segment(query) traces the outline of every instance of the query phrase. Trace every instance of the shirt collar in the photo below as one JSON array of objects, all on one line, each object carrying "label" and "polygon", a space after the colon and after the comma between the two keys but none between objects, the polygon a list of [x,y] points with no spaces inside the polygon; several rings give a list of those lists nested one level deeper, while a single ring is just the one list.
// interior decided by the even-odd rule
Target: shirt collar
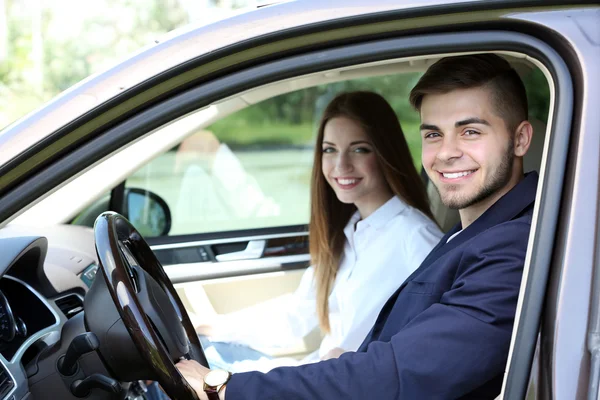
[{"label": "shirt collar", "polygon": [[347,239],[353,236],[354,228],[357,222],[361,225],[367,225],[372,227],[375,229],[379,229],[392,219],[396,215],[404,211],[408,207],[398,196],[394,196],[386,202],[365,219],[361,221],[359,212],[357,211],[351,216],[344,230]]}]

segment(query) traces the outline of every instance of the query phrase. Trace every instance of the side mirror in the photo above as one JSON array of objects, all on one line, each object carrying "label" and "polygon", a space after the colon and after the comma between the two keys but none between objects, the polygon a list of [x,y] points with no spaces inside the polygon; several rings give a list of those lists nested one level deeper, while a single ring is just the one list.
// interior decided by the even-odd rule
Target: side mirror
[{"label": "side mirror", "polygon": [[154,193],[143,189],[133,188],[126,188],[124,195],[124,208],[123,206],[124,215],[141,234],[146,237],[164,236],[168,234],[170,230],[172,221],[169,207],[161,197]]},{"label": "side mirror", "polygon": [[[172,221],[170,210],[165,201],[158,195],[154,193],[143,189],[135,188],[126,188],[123,193],[122,205],[111,211],[118,211],[129,220],[143,236],[148,237],[163,236],[168,234],[170,230]],[[96,219],[100,214],[110,209],[111,196],[108,194],[99,199],[80,213],[71,223],[75,225],[79,225],[93,227]]]}]

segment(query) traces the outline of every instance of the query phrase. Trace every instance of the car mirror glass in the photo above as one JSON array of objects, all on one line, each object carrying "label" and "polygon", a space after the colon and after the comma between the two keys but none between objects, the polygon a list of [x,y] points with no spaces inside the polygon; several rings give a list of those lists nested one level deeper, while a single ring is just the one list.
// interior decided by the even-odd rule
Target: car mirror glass
[{"label": "car mirror glass", "polygon": [[128,188],[125,193],[126,217],[144,237],[166,236],[169,232],[171,227],[171,216],[169,208],[165,201],[161,197],[154,193],[146,190],[135,188]]}]

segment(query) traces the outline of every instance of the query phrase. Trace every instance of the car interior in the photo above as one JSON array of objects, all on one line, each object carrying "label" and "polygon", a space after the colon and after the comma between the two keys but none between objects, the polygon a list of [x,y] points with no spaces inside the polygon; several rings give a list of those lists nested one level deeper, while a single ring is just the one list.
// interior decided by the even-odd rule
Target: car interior
[{"label": "car interior", "polygon": [[[381,61],[313,73],[253,88],[218,101],[148,133],[74,177],[25,211],[0,230],[0,238],[43,236],[47,238],[47,251],[34,241],[11,259],[2,256],[8,272],[0,281],[0,288],[6,299],[0,298],[0,310],[11,306],[15,319],[8,322],[17,328],[1,332],[3,341],[0,345],[1,361],[6,365],[21,364],[29,379],[35,379],[36,361],[44,349],[57,339],[65,322],[83,311],[83,301],[99,271],[93,225],[99,213],[111,209],[116,186],[125,188],[130,177],[159,160],[162,155],[169,154],[188,172],[198,157],[203,158],[206,142],[198,139],[213,124],[247,108],[272,98],[309,88],[368,78],[421,73],[444,54]],[[177,233],[175,225],[144,235],[169,276],[194,323],[199,323],[207,313],[226,314],[243,310],[273,310],[283,297],[292,294],[310,260],[308,249],[308,214],[301,213],[293,224],[278,225],[279,200],[270,200],[260,203],[261,211],[252,211],[256,217],[250,225],[214,231],[208,221],[194,233]],[[547,144],[548,109],[544,116],[532,116],[534,139],[525,160],[525,171],[544,173],[544,149]],[[446,231],[459,221],[458,212],[443,205],[434,186],[424,177],[433,213],[442,230]],[[274,356],[303,357],[317,348],[321,335],[316,329],[310,335],[286,348],[259,349]],[[521,54],[502,52],[502,56],[508,59],[524,80],[534,73],[547,74],[539,62]],[[176,206],[168,197],[163,200],[172,214],[179,207],[193,207],[194,196],[184,195],[189,203]],[[311,146],[300,159],[304,169],[309,171],[312,163]],[[128,207],[130,220],[135,224],[134,203],[131,199]],[[549,84],[547,104],[551,107],[554,97],[553,86]],[[275,220],[275,225],[259,225],[263,221]],[[144,192],[138,192],[144,202],[150,201]],[[253,188],[262,186],[254,180],[248,184]],[[20,305],[26,296],[29,300],[27,307]],[[298,201],[308,202],[308,193]],[[222,190],[212,185],[205,189]],[[12,386],[0,394],[11,392]],[[415,135],[419,132],[404,132]]]}]

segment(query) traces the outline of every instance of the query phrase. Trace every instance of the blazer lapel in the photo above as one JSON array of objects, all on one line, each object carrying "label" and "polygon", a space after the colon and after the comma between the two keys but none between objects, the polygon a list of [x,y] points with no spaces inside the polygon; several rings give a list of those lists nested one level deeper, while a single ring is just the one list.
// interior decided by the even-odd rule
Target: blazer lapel
[{"label": "blazer lapel", "polygon": [[429,254],[422,263],[401,285],[391,296],[382,308],[374,326],[363,343],[363,345],[369,342],[373,335],[376,335],[385,322],[396,301],[399,294],[407,284],[429,267],[443,255],[456,248],[480,233],[489,228],[514,218],[534,204],[538,178],[536,172],[527,173],[525,178],[510,191],[495,203],[475,221],[449,242],[448,238],[462,228],[460,223],[453,227],[440,241]]},{"label": "blazer lapel", "polygon": [[483,213],[480,217],[449,242],[448,239],[462,228],[460,222],[456,225],[445,235],[429,254],[418,268],[405,281],[398,290],[398,292],[410,281],[415,277],[421,273],[442,256],[466,242],[480,233],[503,222],[511,220],[533,205],[537,188],[538,176],[537,172],[531,172],[526,175],[524,179]]}]

